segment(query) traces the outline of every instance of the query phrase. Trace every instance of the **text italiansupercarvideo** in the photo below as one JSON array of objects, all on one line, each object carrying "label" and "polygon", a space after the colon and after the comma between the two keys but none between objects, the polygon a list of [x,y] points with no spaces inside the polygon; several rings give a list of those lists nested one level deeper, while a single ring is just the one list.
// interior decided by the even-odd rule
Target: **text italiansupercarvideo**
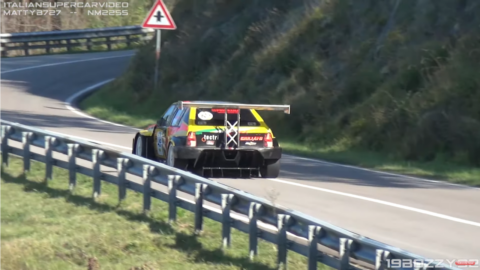
[{"label": "text italiansupercarvideo", "polygon": [[92,3],[84,2],[32,2],[28,3],[10,2],[2,2],[2,7],[5,8],[128,8],[129,4],[128,2],[90,2]]}]

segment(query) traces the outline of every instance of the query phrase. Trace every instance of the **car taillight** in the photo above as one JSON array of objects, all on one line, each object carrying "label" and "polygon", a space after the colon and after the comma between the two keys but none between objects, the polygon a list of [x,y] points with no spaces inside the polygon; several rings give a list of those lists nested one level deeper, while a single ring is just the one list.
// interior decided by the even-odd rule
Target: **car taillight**
[{"label": "car taillight", "polygon": [[264,137],[264,147],[273,147],[273,141],[271,133],[266,133]]},{"label": "car taillight", "polygon": [[194,132],[189,132],[187,138],[187,146],[194,147],[196,147],[196,137]]}]

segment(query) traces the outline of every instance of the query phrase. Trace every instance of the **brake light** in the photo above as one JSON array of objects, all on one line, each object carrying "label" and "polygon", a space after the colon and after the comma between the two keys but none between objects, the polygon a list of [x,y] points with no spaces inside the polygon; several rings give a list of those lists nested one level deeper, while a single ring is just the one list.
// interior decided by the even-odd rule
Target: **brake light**
[{"label": "brake light", "polygon": [[[225,113],[225,109],[222,109],[214,108],[210,110],[215,113],[223,113],[223,114]],[[238,114],[239,110],[237,109],[227,109],[227,114]]]},{"label": "brake light", "polygon": [[271,133],[266,133],[264,137],[264,147],[273,147],[273,139]]},{"label": "brake light", "polygon": [[189,132],[187,138],[187,143],[186,141],[187,146],[194,147],[196,147],[196,137],[194,132]]}]

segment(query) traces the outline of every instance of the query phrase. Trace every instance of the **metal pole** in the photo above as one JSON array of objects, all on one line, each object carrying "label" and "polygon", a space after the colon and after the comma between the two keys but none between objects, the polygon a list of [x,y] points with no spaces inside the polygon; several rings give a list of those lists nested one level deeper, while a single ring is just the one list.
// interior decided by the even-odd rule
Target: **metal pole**
[{"label": "metal pole", "polygon": [[155,70],[154,87],[155,90],[157,88],[158,80],[158,67],[160,55],[161,39],[161,30],[157,30],[156,37],[157,35],[156,46],[156,55]]}]

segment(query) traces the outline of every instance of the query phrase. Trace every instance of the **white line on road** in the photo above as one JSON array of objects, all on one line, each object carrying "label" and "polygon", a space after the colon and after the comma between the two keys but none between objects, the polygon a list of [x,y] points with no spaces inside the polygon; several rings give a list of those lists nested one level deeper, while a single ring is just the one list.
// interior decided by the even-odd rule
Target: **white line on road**
[{"label": "white line on road", "polygon": [[[324,192],[357,199],[371,202],[388,206],[410,211],[419,213],[443,219],[465,224],[480,227],[480,223],[475,222],[446,215],[430,211],[407,206],[390,202],[385,201],[362,196],[343,192],[322,188],[311,186],[293,182],[277,179],[267,178],[264,180],[274,181],[280,183],[301,187]],[[68,136],[73,137],[80,139],[97,143],[111,146],[128,150],[132,151],[132,148],[113,144],[97,141],[91,140],[86,138],[68,135]]]},{"label": "white line on road", "polygon": [[365,171],[374,173],[387,175],[391,176],[400,177],[410,180],[418,181],[422,181],[432,183],[444,185],[456,186],[461,187],[467,189],[473,189],[480,190],[480,188],[459,184],[452,183],[443,181],[433,180],[415,177],[387,172],[374,170],[355,166],[351,165],[342,164],[331,162],[316,159],[310,158],[308,158],[285,154],[285,156],[287,156],[298,159],[310,161],[319,163],[324,164],[333,165],[347,168]]},{"label": "white line on road", "polygon": [[433,212],[416,208],[398,204],[376,199],[371,198],[352,194],[348,193],[311,186],[293,182],[278,179],[268,178],[266,180],[287,184],[310,189],[324,192],[339,195],[380,204],[402,209],[436,217],[456,222],[470,225],[480,227],[480,223],[453,217]]},{"label": "white line on road", "polygon": [[[398,208],[424,214],[452,221],[475,226],[480,227],[480,223],[475,222],[449,216],[424,210],[398,204],[361,196],[312,186],[276,179],[266,179],[268,180],[277,182],[316,190],[349,197],[372,202]],[[99,119],[95,117],[86,114],[72,107],[74,100],[83,94],[93,90],[113,80],[114,79],[109,79],[91,86],[80,91],[68,98],[65,102],[65,106],[71,111],[78,115],[99,121],[101,122],[136,130],[138,129]],[[305,160],[322,163],[329,164],[356,169],[385,174],[404,177],[409,179],[432,182],[442,184],[446,184],[448,183],[412,177],[378,171],[347,165],[328,162],[314,159],[292,156],[293,157]],[[57,63],[43,65],[5,71],[2,74],[30,69],[66,64],[90,61],[99,60],[122,57],[130,56],[132,55],[123,55],[121,56],[105,57]],[[132,148],[93,140],[76,136],[70,136],[77,138],[93,142],[123,149],[130,150]]]},{"label": "white line on road", "polygon": [[115,123],[97,118],[84,113],[81,111],[74,108],[72,104],[76,99],[82,95],[95,90],[96,89],[114,80],[115,79],[109,79],[107,80],[106,80],[81,90],[68,98],[65,102],[65,104],[66,108],[74,113],[83,117],[90,118],[98,121],[116,126],[124,127],[129,129],[138,130],[138,129],[131,127]]},{"label": "white line on road", "polygon": [[[325,161],[317,159],[308,158],[291,155],[283,154],[293,158],[305,160],[319,163],[333,165],[353,169],[371,172],[374,173],[388,175],[397,177],[401,177],[405,179],[416,181],[420,181],[437,184],[444,185],[456,186],[468,189],[473,189],[480,190],[480,188],[459,184],[451,183],[443,181],[432,180],[428,179],[415,177],[392,173],[374,170],[355,166]],[[131,129],[139,131],[140,129],[116,123],[100,119],[84,113],[81,111],[73,107],[71,103],[72,103],[80,96],[85,93],[93,91],[97,88],[113,80],[113,78],[101,82],[82,90],[68,98],[66,101],[66,108],[78,115],[89,118],[94,119],[100,122],[107,123],[113,125]]]},{"label": "white line on road", "polygon": [[[367,201],[415,212],[440,218],[456,222],[480,227],[480,223],[453,217],[429,211],[420,209],[398,204],[380,200],[361,196],[327,189],[296,183],[278,179],[266,179],[268,180],[291,185],[312,189],[320,191]],[[124,127],[133,128],[126,126],[99,119],[95,117],[85,114],[72,107],[71,104],[77,97],[86,92],[95,90],[94,89],[111,81],[113,79],[109,79],[91,86],[66,99],[66,107],[73,112],[79,115],[93,119],[102,122]],[[333,163],[307,158],[292,156],[293,157],[306,160],[323,163],[336,165],[379,173],[382,173],[404,177],[406,176],[388,173],[366,169],[353,166]],[[111,146],[129,150],[132,148],[113,144],[90,140],[94,142]],[[419,178],[409,177],[415,180],[430,181],[441,184],[445,183],[431,180],[427,180]],[[85,140],[89,140],[89,139],[78,137],[77,138]],[[134,128],[132,129],[139,130]]]}]

